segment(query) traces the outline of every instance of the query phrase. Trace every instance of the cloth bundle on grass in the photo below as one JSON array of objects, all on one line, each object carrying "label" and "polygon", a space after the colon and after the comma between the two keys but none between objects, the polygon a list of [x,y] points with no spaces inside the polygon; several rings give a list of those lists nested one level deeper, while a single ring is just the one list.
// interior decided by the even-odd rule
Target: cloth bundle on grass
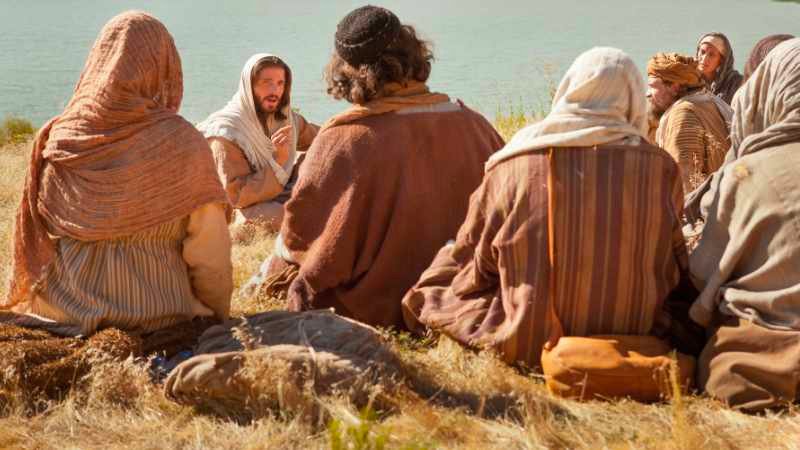
[{"label": "cloth bundle on grass", "polygon": [[304,412],[309,395],[344,393],[357,405],[366,405],[376,386],[392,386],[402,373],[398,358],[373,328],[339,316],[328,310],[303,312],[271,311],[210,328],[201,337],[195,352],[196,356],[180,364],[167,378],[164,391],[168,397],[180,403],[204,407],[220,406],[235,410],[260,410],[265,406]]}]

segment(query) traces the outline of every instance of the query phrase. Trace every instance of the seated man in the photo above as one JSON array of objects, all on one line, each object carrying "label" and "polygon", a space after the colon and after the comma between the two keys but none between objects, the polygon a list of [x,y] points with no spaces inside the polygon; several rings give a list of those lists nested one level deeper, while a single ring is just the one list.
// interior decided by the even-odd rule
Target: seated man
[{"label": "seated man", "polygon": [[[538,366],[541,352],[555,322],[549,313],[550,279],[549,244],[554,246],[556,278],[554,305],[565,335],[582,336],[601,334],[649,334],[653,329],[664,301],[677,283],[686,262],[685,245],[678,220],[683,198],[678,168],[668,154],[646,143],[646,104],[643,79],[630,57],[615,48],[594,48],[578,57],[561,81],[553,101],[551,112],[545,119],[518,132],[506,147],[490,158],[482,185],[471,197],[469,211],[454,243],[444,247],[403,300],[404,316],[410,329],[420,331],[427,327],[441,332],[466,345],[495,348],[507,362]],[[552,244],[547,230],[555,231]]]},{"label": "seated man", "polygon": [[663,148],[677,161],[680,168],[685,193],[689,193],[722,165],[727,151],[730,146],[729,133],[729,124],[732,114],[731,108],[718,97],[713,95],[704,88],[705,84],[695,62],[692,58],[674,53],[658,53],[648,61],[648,94],[650,113],[657,121],[658,127],[651,136],[651,142]]},{"label": "seated man", "polygon": [[234,209],[234,235],[241,234],[241,225],[250,224],[262,226],[271,231],[277,231],[282,221],[284,206],[296,181],[301,152],[307,150],[317,133],[318,127],[308,122],[299,114],[293,111],[290,100],[292,81],[292,72],[286,63],[276,56],[265,54],[256,54],[249,59],[242,70],[238,91],[224,108],[214,113],[198,126],[208,140],[217,162],[217,169],[230,202]]},{"label": "seated man", "polygon": [[690,256],[691,275],[701,294],[690,310],[690,317],[713,332],[698,361],[698,384],[710,394],[734,407],[755,411],[798,400],[800,393],[800,244],[797,231],[800,227],[800,39],[794,39],[777,46],[754,72],[734,99],[735,121],[732,125],[732,148],[726,163],[712,178],[698,208],[687,208],[686,213],[690,221],[703,220],[705,224],[696,247]]},{"label": "seated man", "polygon": [[333,307],[338,313],[372,325],[402,326],[400,300],[441,246],[455,234],[466,213],[469,195],[480,183],[485,162],[504,142],[484,117],[444,94],[431,93],[425,83],[431,71],[432,54],[428,43],[419,39],[411,26],[402,24],[391,11],[369,5],[350,12],[338,25],[334,53],[325,73],[329,94],[355,105],[326,122],[309,151],[293,195],[286,207],[286,214],[277,244],[270,273],[277,276],[287,263],[299,272],[288,288],[288,300],[291,311]]},{"label": "seated man", "polygon": [[232,287],[231,245],[225,215],[226,197],[217,175],[212,154],[203,136],[177,113],[183,93],[181,62],[172,37],[161,22],[146,13],[132,12],[119,15],[106,24],[91,51],[72,98],[63,113],[46,123],[34,141],[26,184],[16,218],[10,291],[2,306],[63,335],[87,335],[106,327],[149,332],[200,316],[228,317]]}]

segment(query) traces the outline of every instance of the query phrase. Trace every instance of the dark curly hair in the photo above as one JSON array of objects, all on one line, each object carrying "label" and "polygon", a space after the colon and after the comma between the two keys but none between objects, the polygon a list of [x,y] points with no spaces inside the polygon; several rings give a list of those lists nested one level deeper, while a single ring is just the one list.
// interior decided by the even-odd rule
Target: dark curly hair
[{"label": "dark curly hair", "polygon": [[355,104],[364,104],[372,100],[383,96],[386,84],[394,82],[401,83],[414,80],[424,82],[428,80],[431,70],[431,63],[434,59],[430,43],[417,37],[415,29],[409,25],[403,25],[397,38],[382,53],[376,62],[367,64],[362,64],[357,67],[351,66],[335,52],[324,71],[324,77],[327,84],[327,93],[336,99],[342,99]]}]

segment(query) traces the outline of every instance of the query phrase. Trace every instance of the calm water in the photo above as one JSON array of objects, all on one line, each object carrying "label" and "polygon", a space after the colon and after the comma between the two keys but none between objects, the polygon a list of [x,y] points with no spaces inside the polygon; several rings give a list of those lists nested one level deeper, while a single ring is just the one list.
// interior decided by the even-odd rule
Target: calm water
[{"label": "calm water", "polygon": [[[404,22],[412,24],[435,45],[435,61],[430,87],[460,98],[490,117],[512,106],[533,109],[545,104],[548,72],[556,81],[580,52],[596,45],[616,46],[628,52],[643,69],[648,57],[658,51],[692,52],[697,38],[704,32],[718,30],[728,34],[734,47],[739,71],[753,43],[767,34],[785,32],[800,35],[800,4],[780,3],[764,0],[624,0],[502,0],[385,0],[381,4],[394,10]],[[149,11],[159,17],[172,32],[183,60],[185,91],[182,115],[196,122],[226,103],[235,90],[242,64],[252,53],[264,51],[283,56],[295,73],[294,104],[310,119],[319,123],[345,106],[326,97],[321,72],[332,50],[332,37],[339,18],[364,2],[333,0],[314,2],[303,0],[276,1],[268,0],[162,0],[158,1],[96,0],[0,0],[0,117],[10,112],[24,116],[39,124],[61,111],[69,98],[87,54],[102,25],[115,14],[133,8]]]}]

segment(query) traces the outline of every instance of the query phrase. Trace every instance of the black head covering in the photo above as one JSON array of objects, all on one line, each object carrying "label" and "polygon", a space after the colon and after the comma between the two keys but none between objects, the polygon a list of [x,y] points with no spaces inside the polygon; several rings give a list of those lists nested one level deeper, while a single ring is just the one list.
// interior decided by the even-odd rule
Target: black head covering
[{"label": "black head covering", "polygon": [[401,24],[397,16],[387,9],[369,5],[353,10],[339,22],[335,36],[335,44],[336,52],[349,64],[356,67],[362,64],[369,64],[375,62],[392,42],[397,38],[401,29]]}]

